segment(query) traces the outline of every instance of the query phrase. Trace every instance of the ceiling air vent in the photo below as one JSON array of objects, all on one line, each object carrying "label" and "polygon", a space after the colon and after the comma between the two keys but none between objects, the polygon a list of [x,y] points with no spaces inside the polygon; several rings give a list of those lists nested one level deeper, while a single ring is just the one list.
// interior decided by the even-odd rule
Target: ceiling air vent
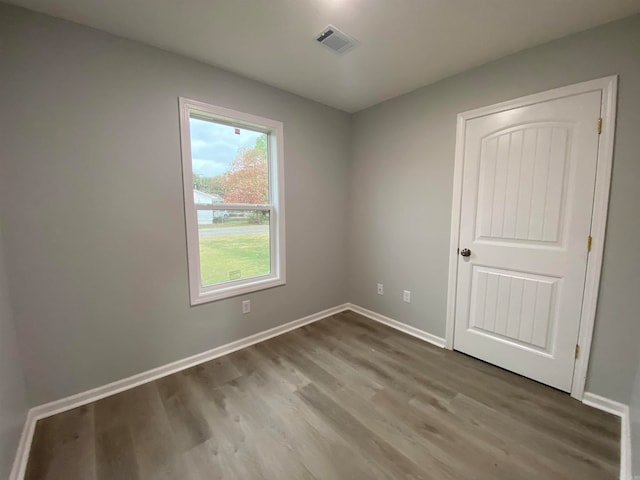
[{"label": "ceiling air vent", "polygon": [[336,27],[329,25],[317,36],[316,41],[336,53],[341,55],[356,47],[358,43],[354,38],[337,29]]}]

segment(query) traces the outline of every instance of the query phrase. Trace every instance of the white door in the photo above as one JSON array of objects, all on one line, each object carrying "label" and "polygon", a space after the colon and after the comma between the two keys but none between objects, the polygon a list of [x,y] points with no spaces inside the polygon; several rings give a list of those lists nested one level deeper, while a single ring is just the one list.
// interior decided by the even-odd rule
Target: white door
[{"label": "white door", "polygon": [[467,121],[464,142],[462,196],[460,218],[459,248],[463,255],[458,256],[454,344],[455,349],[562,390],[570,392],[579,328],[587,262],[599,138],[597,124],[601,108],[601,91],[599,90],[506,110]]}]

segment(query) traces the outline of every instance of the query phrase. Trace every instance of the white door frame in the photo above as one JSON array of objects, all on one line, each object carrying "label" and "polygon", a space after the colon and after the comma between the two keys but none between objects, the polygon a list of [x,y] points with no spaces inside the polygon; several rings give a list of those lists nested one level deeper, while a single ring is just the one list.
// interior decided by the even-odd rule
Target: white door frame
[{"label": "white door frame", "polygon": [[[571,392],[572,397],[582,400],[584,392],[594,326],[602,264],[611,177],[614,143],[618,75],[611,76],[563,87],[468,111],[458,114],[455,157],[449,266],[445,347],[453,350],[457,276],[460,221],[462,194],[464,143],[467,120],[516,108],[598,90],[602,91],[602,101],[601,105],[602,131],[599,139],[595,189],[591,226],[592,247],[588,259],[578,341],[579,353],[575,363]],[[594,129],[597,129],[597,119],[594,119]]]}]

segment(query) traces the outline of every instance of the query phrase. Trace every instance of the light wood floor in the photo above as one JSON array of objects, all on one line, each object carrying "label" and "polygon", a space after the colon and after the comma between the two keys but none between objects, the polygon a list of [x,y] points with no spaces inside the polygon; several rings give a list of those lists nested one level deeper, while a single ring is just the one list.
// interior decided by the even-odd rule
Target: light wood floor
[{"label": "light wood floor", "polygon": [[77,409],[38,421],[26,476],[27,480],[226,479],[406,479],[602,480],[619,478],[619,419],[586,406],[557,391],[466,356],[432,346],[347,311],[266,342]]}]

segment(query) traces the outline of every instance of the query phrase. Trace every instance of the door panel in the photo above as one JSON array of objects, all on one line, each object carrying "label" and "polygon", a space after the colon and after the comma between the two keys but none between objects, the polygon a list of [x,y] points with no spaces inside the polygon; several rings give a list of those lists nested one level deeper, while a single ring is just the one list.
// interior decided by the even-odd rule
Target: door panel
[{"label": "door panel", "polygon": [[514,341],[522,345],[550,352],[550,343],[557,316],[554,301],[558,294],[560,279],[537,275],[525,274],[483,267],[475,267],[473,275],[469,321],[469,328],[477,331],[489,337],[494,337],[499,340]]},{"label": "door panel", "polygon": [[569,126],[534,125],[521,127],[514,130],[497,134],[483,139],[480,169],[477,238],[508,240],[531,240],[558,243],[566,177],[567,150],[571,130]]},{"label": "door panel", "polygon": [[598,141],[596,123],[600,113],[601,93],[596,91],[512,109],[472,119],[467,122],[465,134],[460,237],[460,249],[471,249],[470,257],[459,257],[454,344],[456,349],[563,390],[570,391],[579,325],[587,260],[587,239],[589,235],[596,169]]}]

